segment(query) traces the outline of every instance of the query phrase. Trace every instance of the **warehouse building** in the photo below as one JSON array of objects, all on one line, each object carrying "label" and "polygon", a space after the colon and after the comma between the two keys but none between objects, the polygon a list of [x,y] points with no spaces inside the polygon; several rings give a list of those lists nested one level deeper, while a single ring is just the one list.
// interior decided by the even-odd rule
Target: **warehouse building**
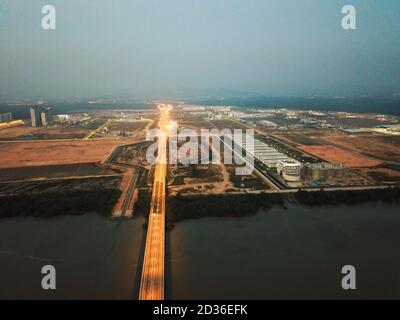
[{"label": "warehouse building", "polygon": [[[255,139],[254,142],[253,156],[264,164],[270,169],[276,169],[277,167],[278,161],[283,160],[292,160],[284,154],[269,146],[263,142],[259,140]],[[243,143],[242,144],[242,148],[246,150],[247,153],[248,151],[246,147],[246,142],[245,142]]]},{"label": "warehouse building", "polygon": [[347,134],[358,135],[368,136],[369,135],[373,135],[373,131],[367,128],[359,129],[347,129],[341,128],[340,131]]}]

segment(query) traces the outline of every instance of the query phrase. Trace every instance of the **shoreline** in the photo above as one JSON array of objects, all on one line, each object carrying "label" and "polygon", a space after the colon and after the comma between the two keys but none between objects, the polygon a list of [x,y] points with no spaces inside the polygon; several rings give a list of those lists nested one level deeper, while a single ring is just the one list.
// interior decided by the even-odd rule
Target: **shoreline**
[{"label": "shoreline", "polygon": [[278,205],[284,207],[286,202],[309,207],[330,206],[346,205],[351,206],[368,203],[400,204],[400,187],[393,187],[393,188],[374,190],[334,191],[327,192],[325,191],[300,191],[290,194],[270,194],[266,193],[258,194],[232,195],[185,196],[176,196],[167,198],[166,204],[167,210],[167,223],[173,224],[183,220],[196,219],[207,217],[241,217],[255,215],[261,209],[267,212],[273,207]]},{"label": "shoreline", "polygon": [[[300,191],[290,194],[272,194],[268,193],[232,195],[217,195],[169,196],[166,200],[166,221],[169,230],[173,228],[173,224],[181,221],[206,217],[242,217],[256,215],[261,209],[267,212],[274,206],[280,206],[285,208],[285,203],[289,203],[312,207],[345,205],[352,206],[367,203],[400,204],[400,187],[393,187],[388,189],[347,191],[312,191]],[[59,192],[46,192],[38,194],[20,195],[6,195],[0,196],[0,218],[24,216],[48,218],[67,215],[74,216],[95,212],[106,218],[111,218],[111,211],[120,194],[120,190],[111,188],[112,189]],[[147,190],[141,190],[135,206],[133,218],[141,215],[148,218],[149,206],[151,195]]]}]

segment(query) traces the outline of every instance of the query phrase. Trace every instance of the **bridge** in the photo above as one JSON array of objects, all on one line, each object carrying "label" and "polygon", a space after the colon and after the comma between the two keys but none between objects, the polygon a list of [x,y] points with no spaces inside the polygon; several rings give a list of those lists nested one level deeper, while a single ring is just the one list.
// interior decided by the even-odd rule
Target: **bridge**
[{"label": "bridge", "polygon": [[161,115],[160,118],[160,131],[158,137],[158,156],[155,170],[154,181],[150,209],[143,265],[141,279],[139,297],[140,300],[164,300],[164,266],[165,244],[165,208],[167,161],[167,143],[168,135],[169,113],[170,108],[164,105],[159,106]]}]

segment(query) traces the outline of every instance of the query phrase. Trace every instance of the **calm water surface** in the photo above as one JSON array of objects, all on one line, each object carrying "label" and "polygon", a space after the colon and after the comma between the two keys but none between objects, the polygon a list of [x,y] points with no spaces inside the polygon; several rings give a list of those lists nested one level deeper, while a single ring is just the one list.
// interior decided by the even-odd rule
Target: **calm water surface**
[{"label": "calm water surface", "polygon": [[[287,209],[277,207],[268,212],[242,218],[207,218],[179,222],[167,236],[166,291],[168,298],[185,299],[208,299],[327,298],[400,298],[400,206],[373,205],[324,207],[308,207],[288,205]],[[52,219],[18,218],[0,220],[0,298],[68,298],[133,299],[137,296],[145,236],[144,217],[138,217],[130,221],[114,222],[93,214],[77,217],[61,217]],[[357,269],[357,290],[350,292],[341,290],[341,267],[352,263]],[[41,289],[41,267],[46,264],[55,265],[57,272],[57,290],[49,292]]]}]

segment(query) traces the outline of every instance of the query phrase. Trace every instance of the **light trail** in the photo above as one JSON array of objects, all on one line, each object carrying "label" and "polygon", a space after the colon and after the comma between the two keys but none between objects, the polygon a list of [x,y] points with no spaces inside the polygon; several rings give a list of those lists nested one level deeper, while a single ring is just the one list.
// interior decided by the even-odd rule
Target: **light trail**
[{"label": "light trail", "polygon": [[154,180],[146,241],[139,296],[139,300],[164,300],[164,267],[165,245],[165,194],[166,184],[167,162],[167,144],[168,134],[169,114],[170,106],[160,105],[160,131],[158,137],[158,156],[155,171]]}]

